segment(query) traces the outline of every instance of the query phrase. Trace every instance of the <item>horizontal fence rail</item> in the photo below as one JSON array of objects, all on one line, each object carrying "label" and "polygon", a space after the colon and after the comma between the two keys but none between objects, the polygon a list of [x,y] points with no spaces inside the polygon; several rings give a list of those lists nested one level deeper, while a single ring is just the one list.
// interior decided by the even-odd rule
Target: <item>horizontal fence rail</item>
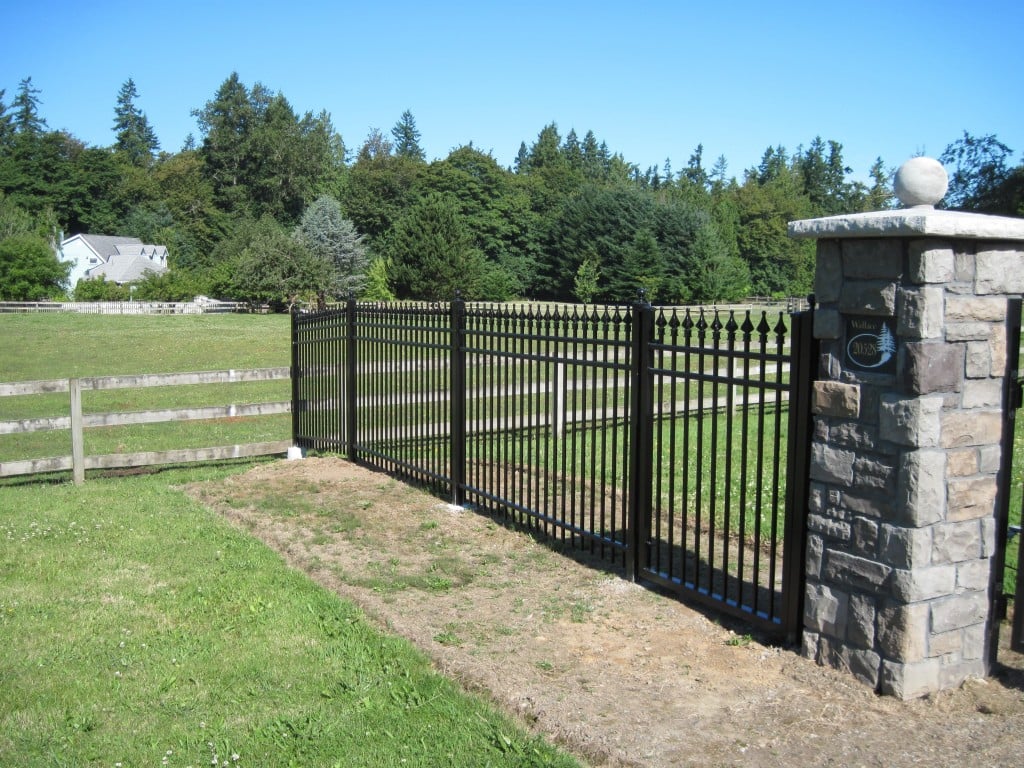
[{"label": "horizontal fence rail", "polygon": [[90,377],[6,383],[0,383],[0,397],[69,393],[69,415],[0,421],[0,435],[14,435],[53,430],[69,430],[71,434],[71,455],[0,462],[0,477],[72,470],[75,484],[83,482],[85,470],[123,468],[241,458],[286,453],[292,444],[291,440],[269,441],[245,444],[184,449],[90,455],[85,454],[84,430],[90,428],[204,420],[247,418],[289,413],[292,409],[291,401],[264,402],[140,411],[83,414],[82,407],[82,392],[170,386],[183,386],[288,380],[291,374],[289,367],[259,369]]},{"label": "horizontal fence rail", "polygon": [[295,444],[309,449],[340,452],[361,463],[422,483],[456,503],[487,511],[621,568],[628,577],[645,579],[736,614],[769,631],[795,636],[799,625],[803,536],[803,501],[796,496],[806,452],[806,392],[800,389],[810,380],[810,313],[791,315],[779,310],[654,309],[645,304],[625,306],[556,306],[468,304],[359,304],[353,302],[319,313],[293,315],[293,424]]}]

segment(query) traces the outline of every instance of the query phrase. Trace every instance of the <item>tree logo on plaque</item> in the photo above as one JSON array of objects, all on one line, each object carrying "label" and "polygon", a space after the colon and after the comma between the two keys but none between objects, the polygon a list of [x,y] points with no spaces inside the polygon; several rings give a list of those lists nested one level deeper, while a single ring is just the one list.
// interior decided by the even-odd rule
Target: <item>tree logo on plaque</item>
[{"label": "tree logo on plaque", "polygon": [[852,317],[847,319],[847,335],[846,356],[849,367],[853,369],[883,373],[895,373],[896,341],[889,324],[892,318]]}]

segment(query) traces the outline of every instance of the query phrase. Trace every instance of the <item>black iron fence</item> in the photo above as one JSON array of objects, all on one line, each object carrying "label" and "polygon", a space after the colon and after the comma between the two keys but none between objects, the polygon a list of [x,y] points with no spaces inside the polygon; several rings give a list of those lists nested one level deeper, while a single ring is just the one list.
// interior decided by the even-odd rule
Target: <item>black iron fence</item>
[{"label": "black iron fence", "polygon": [[654,308],[643,303],[627,306],[529,306],[473,304],[358,304],[353,301],[336,309],[292,317],[294,443],[308,449],[342,453],[355,461],[422,483],[459,504],[474,506],[604,559],[630,577],[650,581],[743,617],[761,629],[795,638],[800,626],[810,384],[814,364],[809,313]]}]

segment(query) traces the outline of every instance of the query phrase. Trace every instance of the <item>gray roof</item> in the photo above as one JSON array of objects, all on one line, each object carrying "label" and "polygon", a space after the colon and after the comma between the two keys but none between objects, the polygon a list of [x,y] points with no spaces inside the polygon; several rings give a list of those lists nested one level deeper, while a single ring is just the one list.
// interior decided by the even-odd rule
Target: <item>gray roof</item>
[{"label": "gray roof", "polygon": [[83,234],[78,236],[84,241],[101,257],[107,259],[114,254],[118,252],[118,246],[143,244],[139,238],[131,237],[111,236],[101,235]]},{"label": "gray roof", "polygon": [[142,256],[153,259],[166,259],[167,255],[167,247],[160,245],[140,244],[120,244],[116,246],[116,253],[123,256]]},{"label": "gray roof", "polygon": [[121,284],[138,280],[143,278],[147,272],[157,274],[167,271],[166,259],[155,261],[146,256],[136,254],[124,255],[114,253],[107,262],[98,265],[86,271],[86,277],[91,278],[103,276],[109,281]]}]

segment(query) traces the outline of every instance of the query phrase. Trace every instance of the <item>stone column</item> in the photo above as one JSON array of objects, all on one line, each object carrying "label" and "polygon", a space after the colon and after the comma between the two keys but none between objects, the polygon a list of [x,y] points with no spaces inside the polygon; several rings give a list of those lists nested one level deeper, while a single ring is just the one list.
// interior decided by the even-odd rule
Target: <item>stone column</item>
[{"label": "stone column", "polygon": [[815,336],[821,341],[820,377],[815,386],[803,653],[817,662],[845,669],[883,693],[909,698],[956,686],[969,677],[988,674],[992,597],[1003,439],[1008,297],[1024,293],[1024,220],[937,210],[933,207],[946,192],[946,173],[934,159],[914,158],[898,171],[895,190],[907,209],[791,222],[791,236],[817,239]]}]

